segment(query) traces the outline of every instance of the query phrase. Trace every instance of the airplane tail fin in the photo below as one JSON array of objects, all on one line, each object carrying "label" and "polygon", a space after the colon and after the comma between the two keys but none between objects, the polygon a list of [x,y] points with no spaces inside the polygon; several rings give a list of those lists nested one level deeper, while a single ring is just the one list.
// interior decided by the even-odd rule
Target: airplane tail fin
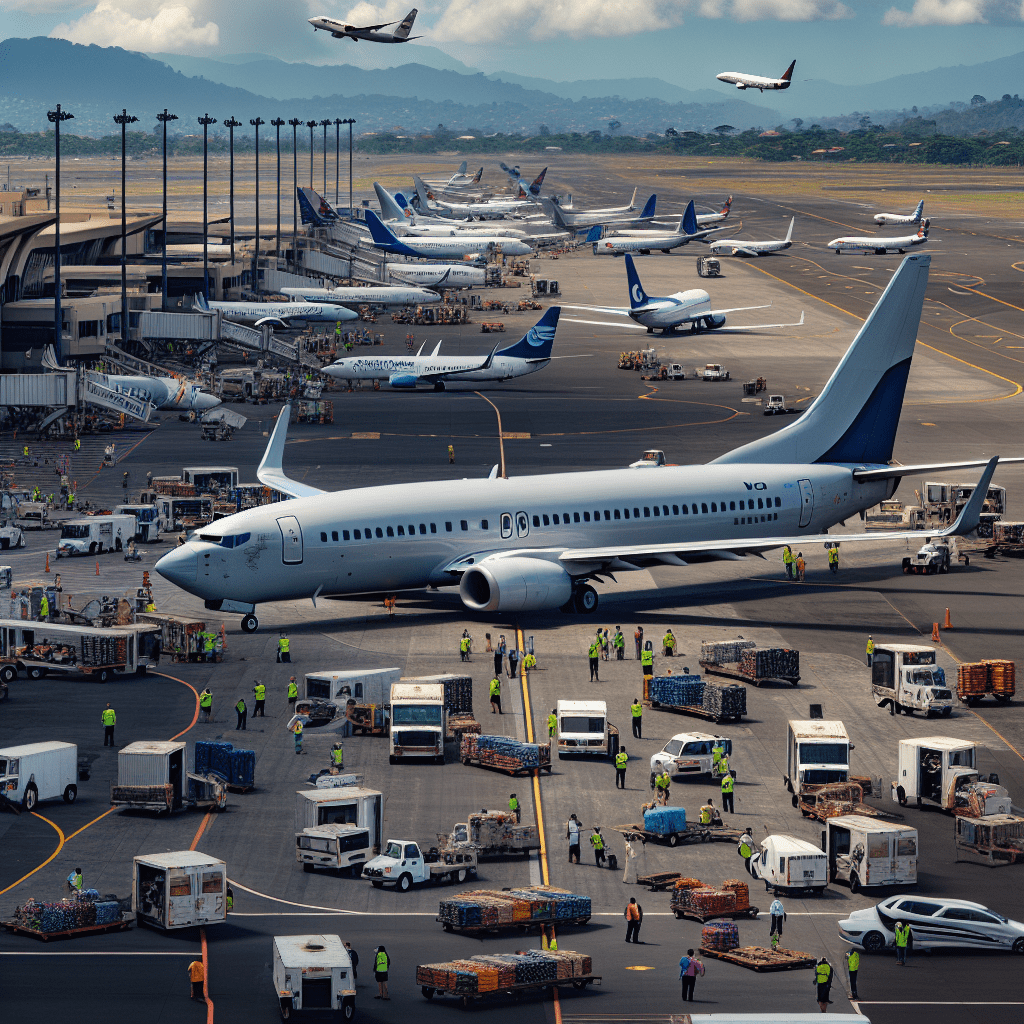
[{"label": "airplane tail fin", "polygon": [[417,195],[419,199],[421,210],[424,214],[428,214],[430,210],[430,203],[431,197],[426,185],[419,176],[414,176],[414,183]]},{"label": "airplane tail fin", "polygon": [[679,227],[679,234],[692,235],[697,233],[698,229],[696,218],[694,201],[690,200],[682,216]]},{"label": "airplane tail fin", "polygon": [[548,167],[545,167],[529,186],[528,191],[532,196],[539,196]]},{"label": "airplane tail fin", "polygon": [[[629,209],[632,210],[636,208],[636,199],[638,191],[638,187],[635,187],[629,205]],[[571,195],[569,198],[571,203]]]},{"label": "airplane tail fin", "polygon": [[395,201],[406,217],[412,217],[414,212],[409,201],[405,197],[403,193],[399,192],[394,195]]},{"label": "airplane tail fin", "polygon": [[314,189],[307,187],[298,187],[298,198],[302,224],[311,224],[316,227],[325,227],[338,219],[336,212],[330,206]]},{"label": "airplane tail fin", "polygon": [[[395,30],[393,34],[396,39],[407,39],[413,27],[414,22],[418,13],[418,9],[413,8],[399,26]],[[460,173],[465,173],[464,167]]]},{"label": "airplane tail fin", "polygon": [[914,215],[914,222],[919,222],[921,219],[923,214],[924,200],[920,200],[915,210]]},{"label": "airplane tail fin", "polygon": [[373,187],[378,199],[383,220],[394,220],[400,222],[408,218],[409,214],[399,204],[378,182],[374,182]]},{"label": "airplane tail fin", "polygon": [[796,60],[795,59],[781,77],[781,80],[787,82],[787,83],[791,82],[793,72],[796,64]]},{"label": "airplane tail fin", "polygon": [[730,195],[725,202],[721,211],[720,212],[723,217],[728,217],[731,208],[731,204],[734,198]]},{"label": "airplane tail fin", "polygon": [[905,257],[883,294],[818,397],[797,421],[774,433],[740,447],[719,458],[716,463],[829,464],[884,465],[890,462],[920,322],[931,257],[922,253]]},{"label": "airplane tail fin", "polygon": [[656,194],[652,194],[646,203],[638,218],[640,220],[647,220],[652,219],[655,215],[656,204],[657,198]]},{"label": "airplane tail fin", "polygon": [[928,231],[930,224],[930,220],[926,218],[921,224],[918,233],[918,237],[923,238],[927,238]]},{"label": "airplane tail fin", "polygon": [[210,309],[207,298],[204,293],[198,292],[194,298],[194,308],[204,312],[209,312]]},{"label": "airplane tail fin", "polygon": [[366,224],[370,231],[373,242],[377,244],[386,245],[397,243],[398,240],[394,233],[384,224],[372,210],[365,210],[365,216]]},{"label": "airplane tail fin", "polygon": [[631,309],[636,309],[646,304],[647,298],[635,267],[634,261],[631,255],[627,253],[624,257],[627,275],[627,279]]},{"label": "airplane tail fin", "polygon": [[530,359],[546,359],[550,357],[555,337],[557,325],[561,310],[559,306],[552,306],[543,315],[536,325],[531,328],[519,341],[508,347],[498,351],[498,355]]},{"label": "airplane tail fin", "polygon": [[467,161],[464,160],[460,165],[457,173],[460,175],[465,175],[467,172],[467,168],[468,166]]},{"label": "airplane tail fin", "polygon": [[792,242],[792,237],[793,229],[795,221],[795,216],[791,220],[787,233],[785,240],[787,242]]},{"label": "airplane tail fin", "polygon": [[559,227],[565,229],[567,226],[560,208],[558,204],[549,199],[544,198],[540,198],[540,204],[545,211]]},{"label": "airplane tail fin", "polygon": [[483,165],[478,170],[474,176],[472,180],[472,184],[477,184],[482,180]]},{"label": "airplane tail fin", "polygon": [[596,243],[601,239],[603,232],[603,227],[600,225],[594,225],[589,230],[584,240],[584,244]]}]

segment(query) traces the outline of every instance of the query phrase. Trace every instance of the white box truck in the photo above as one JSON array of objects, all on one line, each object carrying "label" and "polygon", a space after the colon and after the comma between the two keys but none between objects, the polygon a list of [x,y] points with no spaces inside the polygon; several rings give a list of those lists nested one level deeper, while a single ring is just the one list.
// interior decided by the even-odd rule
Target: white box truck
[{"label": "white box truck", "polygon": [[180,851],[134,857],[133,864],[132,908],[140,925],[145,924],[165,930],[209,925],[226,920],[226,892],[227,874],[225,862],[196,851]]},{"label": "white box truck", "polygon": [[316,828],[326,825],[349,825],[365,829],[370,833],[370,847],[380,849],[382,824],[382,796],[381,792],[354,786],[346,786],[337,788],[304,790],[298,791],[295,816],[295,833],[299,834],[308,828]]},{"label": "white box truck", "polygon": [[149,543],[160,542],[159,534],[164,529],[156,504],[121,504],[114,507],[114,515],[123,514],[133,516],[136,521],[134,540],[143,543]]},{"label": "white box truck", "polygon": [[62,521],[56,552],[57,558],[78,555],[92,555],[123,550],[136,534],[137,524],[134,515],[115,515],[85,517]]},{"label": "white box truck", "polygon": [[828,866],[826,854],[816,846],[809,842],[790,835],[770,835],[760,843],[760,852],[751,857],[748,870],[752,877],[764,881],[767,889],[777,891],[811,891],[820,896],[828,884]]},{"label": "white box truck", "polygon": [[936,653],[933,647],[900,644],[878,643],[875,648],[870,674],[872,695],[878,708],[888,707],[891,714],[901,713],[911,715],[915,710],[924,712],[928,718],[933,715],[950,716],[953,708],[953,694],[947,685],[944,670],[936,664]]},{"label": "white box truck", "polygon": [[387,705],[390,699],[391,688],[401,677],[401,668],[384,668],[373,670],[324,670],[305,674],[303,697],[336,703],[342,709],[350,698],[360,704]]},{"label": "white box truck", "polygon": [[237,467],[212,466],[183,467],[181,478],[183,482],[193,484],[197,493],[202,494],[210,492],[230,491],[237,488],[239,480],[239,471]]},{"label": "white box truck", "polygon": [[328,868],[344,873],[349,872],[356,876],[360,874],[365,863],[376,853],[369,828],[345,824],[326,824],[320,826],[308,827],[296,833],[296,859],[306,872],[313,872],[316,867]]},{"label": "white box truck", "polygon": [[[977,743],[949,737],[934,736],[901,740],[899,744],[898,765],[898,777],[891,790],[892,799],[902,805],[914,800],[919,808],[925,802],[936,805],[948,811],[967,806],[972,789],[979,784],[980,778],[977,768]],[[1005,787],[985,783],[979,790],[983,793],[981,810],[983,814],[1011,813],[1011,801]]]},{"label": "white box truck", "polygon": [[812,793],[823,784],[849,782],[850,741],[843,722],[836,720],[790,720],[788,724],[787,771],[784,782],[793,796],[793,807],[798,806],[800,795]]},{"label": "white box truck", "polygon": [[352,1020],[355,1012],[356,986],[350,954],[338,935],[274,936],[273,978],[282,1019],[289,1019],[293,1012],[314,1011],[336,1011],[346,1021]]},{"label": "white box truck", "polygon": [[27,811],[33,810],[39,801],[63,798],[66,803],[73,803],[77,797],[78,759],[77,745],[58,741],[46,741],[0,749],[0,793],[9,802],[19,804]]},{"label": "white box truck", "polygon": [[862,888],[895,885],[917,885],[918,833],[916,829],[906,825],[884,821],[866,815],[841,815],[826,820],[826,849],[831,880],[846,882],[854,894]]},{"label": "white box truck", "polygon": [[444,747],[447,730],[447,718],[445,706],[445,689],[443,683],[426,683],[396,682],[391,687],[391,711],[389,764],[395,765],[399,760],[414,758],[429,758],[436,764],[444,764]]},{"label": "white box truck", "polygon": [[606,701],[581,701],[559,700],[556,704],[558,758],[563,759],[568,755],[582,755],[613,758],[618,751],[619,741],[618,729],[608,722]]}]

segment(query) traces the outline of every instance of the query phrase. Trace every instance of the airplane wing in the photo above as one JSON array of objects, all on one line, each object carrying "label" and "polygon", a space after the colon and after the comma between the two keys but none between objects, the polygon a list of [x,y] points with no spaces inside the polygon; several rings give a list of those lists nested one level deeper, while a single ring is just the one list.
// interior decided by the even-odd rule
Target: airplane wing
[{"label": "airplane wing", "polygon": [[[903,465],[894,465],[884,468],[858,471],[854,471],[854,478],[859,482],[883,479],[889,479],[925,473],[942,472],[973,468],[988,465],[987,460],[946,463]],[[1024,458],[1004,458],[999,461],[1002,465],[1024,462]]]},{"label": "airplane wing", "polygon": [[644,326],[630,322],[631,323],[614,323],[586,320],[569,317],[563,317],[562,319],[569,322],[620,329],[630,329],[647,330]]},{"label": "airplane wing", "polygon": [[442,371],[419,373],[419,379],[429,382],[436,382],[448,379],[456,379],[465,374],[490,369],[493,362],[493,358],[501,342],[497,342],[487,356],[480,365],[457,371]]},{"label": "airplane wing", "polygon": [[743,246],[732,246],[732,254],[735,256],[757,257],[758,253],[757,251]]},{"label": "airplane wing", "polygon": [[393,22],[367,26],[356,26],[346,25],[344,29],[348,32],[355,32],[376,31],[386,27],[397,24],[399,22]]},{"label": "airplane wing", "polygon": [[629,310],[621,307],[611,307],[574,305],[564,304],[562,309],[576,309],[591,312],[599,312],[618,315],[629,315]]},{"label": "airplane wing", "polygon": [[289,479],[283,471],[283,456],[290,414],[290,405],[285,405],[281,410],[263,458],[257,470],[257,477],[261,483],[294,497],[309,497],[327,493],[323,490]]},{"label": "airplane wing", "polygon": [[709,313],[700,314],[696,319],[700,319],[706,316],[713,315],[723,315],[743,311],[747,311],[766,308],[770,308],[772,303],[750,307],[738,307],[714,310]]},{"label": "airplane wing", "polygon": [[787,327],[800,326],[804,324],[805,315],[802,310],[800,321],[794,323],[772,324],[724,326],[714,329],[714,333],[728,333],[757,330],[783,328]]}]

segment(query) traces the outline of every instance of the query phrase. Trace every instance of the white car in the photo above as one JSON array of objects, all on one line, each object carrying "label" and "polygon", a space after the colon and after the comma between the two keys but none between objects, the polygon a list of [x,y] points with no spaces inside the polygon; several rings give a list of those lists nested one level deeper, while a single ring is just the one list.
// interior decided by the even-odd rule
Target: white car
[{"label": "white car", "polygon": [[713,764],[712,751],[717,740],[721,742],[727,756],[732,756],[732,741],[728,738],[702,733],[685,733],[676,735],[667,741],[663,749],[650,758],[651,779],[666,768],[671,776],[686,775],[711,775]]},{"label": "white car", "polygon": [[20,527],[8,520],[0,520],[0,549],[17,548],[22,548],[26,545],[24,535]]},{"label": "white car", "polygon": [[871,908],[854,912],[838,923],[840,939],[871,952],[878,952],[895,946],[895,925],[900,919],[910,925],[912,945],[917,949],[948,948],[992,949],[1024,954],[1024,924],[1010,920],[980,904],[962,900],[903,895],[890,897]]}]

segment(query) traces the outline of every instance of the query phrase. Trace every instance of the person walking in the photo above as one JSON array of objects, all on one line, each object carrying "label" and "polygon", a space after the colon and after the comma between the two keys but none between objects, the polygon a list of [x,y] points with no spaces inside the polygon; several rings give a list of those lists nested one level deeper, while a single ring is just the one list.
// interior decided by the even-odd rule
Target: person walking
[{"label": "person walking", "polygon": [[459,644],[460,656],[460,660],[464,662],[469,662],[470,642],[468,636],[464,633]]},{"label": "person walking", "polygon": [[627,943],[631,941],[636,945],[640,942],[639,935],[643,914],[642,907],[638,905],[635,898],[630,898],[624,912],[624,916],[627,924],[625,940]]},{"label": "person walking", "polygon": [[187,968],[191,993],[190,997],[193,1001],[197,1000],[205,1002],[204,990],[205,970],[201,960],[195,960],[190,963]]},{"label": "person walking", "polygon": [[737,850],[740,856],[744,858],[745,862],[745,868],[749,871],[749,866],[753,851],[753,840],[749,830],[745,830],[739,840]]},{"label": "person walking", "polygon": [[831,545],[828,550],[828,559],[829,569],[832,574],[837,574],[839,567],[839,550],[837,545]]},{"label": "person walking", "polygon": [[782,558],[787,579],[792,579],[794,571],[794,557],[789,545],[784,545],[782,553]]},{"label": "person walking", "polygon": [[449,464],[454,464],[455,460],[454,448],[452,444],[449,444],[447,449],[448,455],[448,460]]},{"label": "person walking", "polygon": [[735,781],[728,769],[722,777],[721,785],[722,807],[722,813],[735,813],[734,808],[734,789]]},{"label": "person walking", "polygon": [[283,633],[281,633],[278,642],[278,646],[277,663],[290,663],[290,639]]},{"label": "person walking", "polygon": [[489,686],[489,695],[491,707],[491,713],[502,714],[501,705],[501,686],[499,677],[496,675],[492,679]]},{"label": "person walking", "polygon": [[670,628],[668,629],[663,639],[663,649],[666,656],[671,657],[675,655],[676,640]]},{"label": "person walking", "polygon": [[357,981],[357,971],[359,959],[358,954],[352,947],[350,942],[344,940],[343,944],[346,950],[348,951],[352,965],[353,977],[353,981]]},{"label": "person walking", "polygon": [[519,656],[519,652],[517,648],[511,648],[508,653],[508,667],[509,665],[508,677],[512,679],[516,678],[518,673]]},{"label": "person walking", "polygon": [[504,649],[503,638],[499,638],[498,643],[493,652],[494,658],[494,675],[497,676],[501,675],[503,668],[503,661]]},{"label": "person walking", "polygon": [[620,627],[616,626],[616,630],[612,640],[612,645],[615,651],[616,660],[620,661],[624,660],[624,648],[625,640]]},{"label": "person walking", "polygon": [[855,949],[846,951],[845,956],[846,967],[849,979],[851,1000],[858,1000],[857,981],[859,969],[860,955],[859,951]]},{"label": "person walking", "polygon": [[84,882],[82,872],[80,867],[75,867],[74,871],[68,876],[67,881],[69,888],[74,892],[80,895],[83,890]]},{"label": "person walking", "polygon": [[521,821],[521,808],[516,793],[511,793],[509,800],[509,809],[515,816],[518,825]]},{"label": "person walking", "polygon": [[781,940],[784,922],[786,919],[786,915],[782,901],[777,896],[771,904],[769,909],[770,919],[770,929],[769,933],[772,949],[777,948],[779,940]]},{"label": "person walking", "polygon": [[590,681],[599,681],[599,667],[600,645],[596,637],[590,644],[588,652],[590,672]]},{"label": "person walking", "polygon": [[296,722],[293,728],[295,754],[300,756],[303,752],[302,747],[304,727],[301,720]]},{"label": "person walking", "polygon": [[654,656],[651,641],[646,641],[640,658],[645,682],[649,682],[650,678],[653,677],[653,662]]},{"label": "person walking", "polygon": [[204,721],[208,723],[212,720],[212,692],[208,686],[200,695],[199,705],[200,711],[204,716]]},{"label": "person walking", "polygon": [[265,708],[266,687],[259,679],[255,679],[253,688],[254,700],[254,704],[253,717],[265,717]]},{"label": "person walking", "polygon": [[555,735],[557,728],[557,717],[556,710],[553,708],[547,718],[547,724],[549,740],[555,737]]},{"label": "person walking", "polygon": [[898,921],[895,930],[895,943],[897,959],[897,963],[901,966],[905,966],[908,949],[912,935],[910,925],[902,921]]},{"label": "person walking", "polygon": [[625,748],[620,748],[614,759],[616,774],[616,788],[625,789],[625,783],[626,769],[628,761],[628,756]]},{"label": "person walking", "polygon": [[330,764],[332,768],[339,770],[343,769],[344,765],[344,754],[343,745],[340,741],[333,744],[331,750],[331,760]]},{"label": "person walking", "polygon": [[580,862],[580,836],[582,827],[575,813],[573,812],[567,822],[566,835],[569,845],[568,861],[572,864],[574,857],[577,864]]},{"label": "person walking", "polygon": [[246,731],[246,724],[248,711],[243,697],[241,696],[235,706],[237,716],[236,731]]},{"label": "person walking", "polygon": [[630,707],[632,723],[632,735],[636,738],[642,738],[642,720],[643,708],[639,697],[636,697]]},{"label": "person walking", "polygon": [[101,721],[104,728],[104,746],[115,746],[114,735],[114,731],[116,723],[116,714],[110,703],[107,703],[105,708],[101,715]]},{"label": "person walking", "polygon": [[827,1007],[831,1002],[829,997],[834,973],[831,965],[824,956],[817,961],[815,969],[814,982],[817,992],[817,1002],[822,1013],[827,1012]]},{"label": "person walking", "polygon": [[634,633],[635,653],[636,660],[641,660],[641,656],[643,645],[643,629],[641,626],[637,626]]},{"label": "person walking", "polygon": [[287,698],[289,705],[295,705],[298,695],[298,688],[295,676],[290,676],[287,691]]},{"label": "person walking", "polygon": [[871,668],[873,664],[873,658],[875,647],[873,637],[869,635],[866,646],[866,657],[867,667]]},{"label": "person walking", "polygon": [[589,839],[595,855],[595,865],[601,868],[606,858],[604,838],[601,833],[599,825],[595,827]]},{"label": "person walking", "polygon": [[375,955],[375,979],[378,984],[378,994],[374,998],[386,1001],[390,1000],[387,983],[390,964],[390,959],[383,944],[377,947]]},{"label": "person walking", "polygon": [[704,965],[695,955],[695,951],[691,947],[679,961],[682,993],[682,1001],[693,1001],[696,977],[704,975]]},{"label": "person walking", "polygon": [[234,898],[232,886],[227,886],[225,896],[225,909],[227,914],[233,913]]},{"label": "person walking", "polygon": [[796,577],[798,581],[804,581],[806,565],[802,553],[798,551],[795,564],[796,570]]}]

